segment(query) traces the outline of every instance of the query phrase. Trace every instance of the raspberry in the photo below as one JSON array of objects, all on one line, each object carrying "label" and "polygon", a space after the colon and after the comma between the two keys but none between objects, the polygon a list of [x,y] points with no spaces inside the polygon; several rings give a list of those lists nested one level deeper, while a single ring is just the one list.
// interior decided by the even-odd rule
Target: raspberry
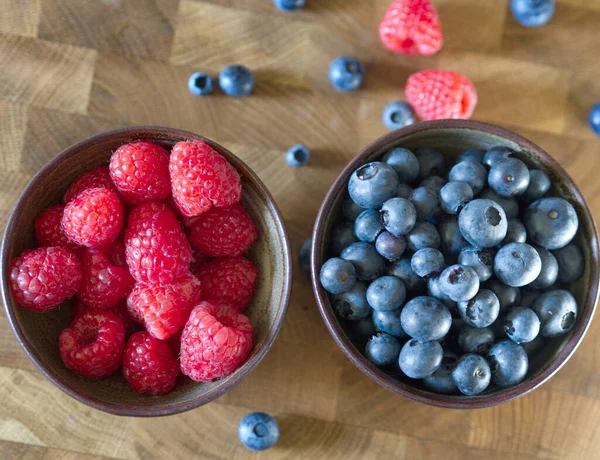
[{"label": "raspberry", "polygon": [[125,330],[121,319],[112,312],[94,309],[85,312],[74,320],[68,328],[63,330],[59,337],[59,348],[61,358],[68,369],[81,376],[91,379],[98,379],[106,377],[115,372],[120,366],[125,343]]},{"label": "raspberry", "polygon": [[471,117],[477,103],[477,94],[474,86],[470,80],[458,73],[449,71],[427,70],[411,75],[406,83],[405,92],[407,100],[413,107],[418,116],[425,120],[446,119],[451,118],[467,119]]},{"label": "raspberry", "polygon": [[437,11],[429,0],[394,0],[389,7],[379,27],[380,37],[385,47],[392,51],[407,55],[433,55],[441,49],[443,42],[441,27]]},{"label": "raspberry", "polygon": [[[113,313],[119,317],[122,321],[125,329],[126,337],[132,334],[138,327],[136,322],[129,313],[126,300],[124,298],[114,307],[104,310]],[[74,299],[72,302],[72,319],[74,319],[86,312],[95,309],[85,305],[78,299]]]},{"label": "raspberry", "polygon": [[170,194],[169,159],[169,153],[160,145],[148,142],[136,142],[120,146],[112,155],[110,161],[110,176],[128,204],[138,204],[144,202],[166,199]]},{"label": "raspberry", "polygon": [[128,298],[128,309],[136,312],[139,318],[143,319],[143,323],[148,331],[158,339],[164,340],[174,334],[185,324],[191,309],[200,297],[200,282],[189,272],[168,285],[156,285],[144,283],[137,283]]},{"label": "raspberry", "polygon": [[123,225],[124,209],[118,196],[115,192],[106,188],[92,188],[82,192],[74,199],[67,204],[64,210],[62,220],[62,228],[68,238],[83,246],[92,247],[97,247],[111,243],[117,238]]},{"label": "raspberry", "polygon": [[180,329],[179,331],[167,339],[166,342],[168,343],[172,350],[174,354],[178,357],[180,352],[181,344],[181,337],[183,329]]},{"label": "raspberry", "polygon": [[63,248],[55,247],[45,247],[24,251],[20,256],[13,259],[10,268],[10,285],[12,293],[15,299],[22,307],[41,312],[47,311],[57,306],[77,292],[82,278],[82,267],[76,256]]},{"label": "raspberry", "polygon": [[163,395],[174,389],[179,371],[178,362],[168,343],[155,338],[145,331],[134,333],[128,340],[123,357],[123,375],[136,392],[154,395]]},{"label": "raspberry", "polygon": [[239,174],[227,161],[227,160],[206,143],[198,141],[192,142],[179,142],[173,147],[170,158],[169,167],[173,199],[184,216],[193,217],[206,212],[212,207],[227,207],[239,201],[241,197],[241,183]]},{"label": "raspberry", "polygon": [[182,372],[194,381],[209,382],[231,374],[242,365],[251,351],[253,344],[252,326],[247,317],[226,303],[215,301],[202,301],[192,311],[182,334],[180,357],[180,363]]},{"label": "raspberry", "polygon": [[257,273],[257,269],[253,263],[244,257],[228,257],[226,258],[218,258],[203,266],[196,272],[196,276],[200,279],[203,299],[207,299],[222,300],[237,307],[242,310],[246,307],[254,292]]},{"label": "raspberry", "polygon": [[85,305],[96,308],[103,309],[107,309],[115,306],[118,302],[126,297],[130,290],[133,283],[131,276],[127,270],[123,268],[111,265],[107,255],[98,249],[94,249],[86,248],[81,255],[81,262],[83,270],[83,276],[77,296]]},{"label": "raspberry", "polygon": [[118,239],[113,242],[100,248],[108,257],[111,263],[116,266],[123,268],[128,269],[127,261],[126,260],[125,245],[124,240]]},{"label": "raspberry", "polygon": [[258,232],[248,212],[239,203],[227,208],[214,208],[201,216],[192,224],[190,235],[190,244],[200,253],[212,257],[239,256],[247,252],[258,237]]},{"label": "raspberry", "polygon": [[98,166],[78,176],[71,184],[65,193],[63,199],[63,203],[67,204],[75,198],[82,192],[91,188],[106,188],[111,190],[117,192],[117,188],[111,178],[110,175],[108,166]]},{"label": "raspberry", "polygon": [[190,271],[196,275],[200,268],[204,266],[212,260],[211,258],[200,253],[194,250],[192,252],[192,257],[190,267]]},{"label": "raspberry", "polygon": [[131,273],[136,281],[157,284],[167,284],[188,272],[192,255],[192,250],[175,216],[164,204],[156,202],[140,204],[131,211],[125,236],[126,254],[127,263]]},{"label": "raspberry", "polygon": [[79,249],[79,246],[67,237],[61,227],[61,222],[64,209],[64,205],[56,205],[43,211],[34,221],[35,234],[36,240],[39,246],[57,246],[75,252]]}]

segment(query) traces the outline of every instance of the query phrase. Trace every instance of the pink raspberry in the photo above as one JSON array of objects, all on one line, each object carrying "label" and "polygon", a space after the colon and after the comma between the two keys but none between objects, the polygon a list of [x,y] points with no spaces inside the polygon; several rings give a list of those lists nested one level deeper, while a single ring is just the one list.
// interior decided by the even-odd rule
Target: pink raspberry
[{"label": "pink raspberry", "polygon": [[[123,299],[114,307],[104,310],[113,313],[121,319],[125,329],[126,337],[127,337],[140,328],[130,315],[127,306],[126,299]],[[79,316],[86,312],[95,309],[85,305],[78,299],[74,299],[72,302],[72,320],[76,319]]]},{"label": "pink raspberry", "polygon": [[239,256],[247,252],[258,237],[258,232],[250,215],[241,204],[237,203],[228,208],[214,208],[201,216],[192,224],[190,235],[190,243],[199,253],[212,257]]},{"label": "pink raspberry", "polygon": [[257,269],[253,263],[244,257],[226,257],[224,258],[218,258],[199,268],[196,274],[201,283],[201,288],[204,299],[222,300],[243,310],[249,302],[254,292],[257,273]]},{"label": "pink raspberry", "polygon": [[65,300],[73,296],[78,290],[82,277],[82,267],[76,256],[63,248],[55,247],[45,247],[26,251],[12,260],[9,273],[11,290],[15,299],[22,307],[41,312],[50,310],[58,306]]},{"label": "pink raspberry", "polygon": [[228,304],[217,301],[201,301],[192,311],[183,331],[181,340],[180,363],[182,372],[193,380],[204,382],[210,382],[224,377],[231,374],[242,365],[250,353],[253,345],[253,329],[247,317]]},{"label": "pink raspberry", "polygon": [[63,203],[67,204],[79,195],[82,191],[92,188],[106,188],[111,190],[117,192],[117,188],[111,178],[110,175],[108,166],[98,166],[78,176],[71,184],[67,190],[63,198]]},{"label": "pink raspberry", "polygon": [[169,173],[169,154],[162,146],[149,142],[134,142],[120,147],[112,154],[109,167],[111,177],[128,204],[134,204],[165,199],[169,196],[171,187]]},{"label": "pink raspberry", "polygon": [[35,219],[34,223],[35,235],[37,243],[41,246],[57,246],[72,251],[77,251],[80,247],[66,236],[61,226],[61,222],[64,209],[64,205],[55,205],[45,210]]},{"label": "pink raspberry", "polygon": [[239,174],[227,161],[227,160],[206,143],[199,141],[179,142],[173,147],[170,158],[169,167],[173,199],[184,216],[192,217],[197,216],[207,211],[212,207],[227,207],[239,201],[241,197],[241,183]]},{"label": "pink raspberry", "polygon": [[100,248],[108,257],[111,263],[116,266],[127,269],[129,268],[126,259],[125,244],[122,239],[118,239],[113,242]]}]

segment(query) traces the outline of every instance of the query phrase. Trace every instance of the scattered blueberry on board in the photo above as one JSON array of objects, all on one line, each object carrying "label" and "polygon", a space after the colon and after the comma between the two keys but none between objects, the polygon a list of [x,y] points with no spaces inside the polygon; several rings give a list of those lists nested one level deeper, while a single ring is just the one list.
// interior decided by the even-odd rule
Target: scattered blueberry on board
[{"label": "scattered blueberry on board", "polygon": [[306,6],[307,0],[274,0],[275,6],[281,10],[286,11],[293,11],[304,8]]},{"label": "scattered blueberry on board", "polygon": [[255,412],[248,415],[241,420],[238,429],[238,435],[241,442],[248,448],[255,451],[259,451],[268,449],[272,447],[277,443],[280,434],[279,427],[275,418],[268,414],[260,412]]},{"label": "scattered blueberry on board", "polygon": [[348,327],[350,335],[364,350],[365,356],[375,365],[397,377],[399,369],[404,376],[430,391],[445,394],[478,395],[490,389],[515,385],[526,377],[530,359],[555,337],[569,332],[577,321],[577,303],[568,288],[584,274],[585,258],[575,239],[579,226],[576,210],[567,200],[552,195],[550,177],[540,169],[530,169],[520,156],[504,146],[496,146],[488,150],[468,149],[452,160],[436,148],[422,148],[415,151],[397,147],[385,152],[380,159],[360,166],[351,176],[338,222],[331,232],[331,258],[323,264],[320,274],[322,286],[329,292],[335,312]]},{"label": "scattered blueberry on board", "polygon": [[592,129],[596,135],[600,136],[600,103],[597,103],[591,110],[589,116],[589,122]]},{"label": "scattered blueberry on board", "polygon": [[512,0],[510,5],[513,16],[519,23],[527,27],[539,27],[548,23],[554,14],[555,8],[555,0]]},{"label": "scattered blueberry on board", "polygon": [[307,273],[310,273],[310,251],[312,242],[312,238],[306,238],[302,243],[299,249],[298,256],[298,260],[301,270]]},{"label": "scattered blueberry on board", "polygon": [[235,97],[248,95],[254,90],[254,75],[247,67],[240,65],[232,65],[223,69],[219,75],[219,85],[225,94]]},{"label": "scattered blueberry on board", "polygon": [[214,90],[214,83],[212,77],[206,74],[200,72],[196,72],[191,75],[188,81],[188,88],[191,93],[196,96],[203,96],[211,94]]},{"label": "scattered blueberry on board", "polygon": [[331,63],[329,69],[329,79],[332,85],[338,90],[344,92],[355,91],[361,87],[365,77],[365,70],[363,64],[355,58],[349,57],[337,57]]},{"label": "scattered blueberry on board", "polygon": [[299,144],[290,148],[286,153],[286,160],[288,164],[293,167],[300,167],[305,165],[308,163],[310,156],[310,151],[305,145]]},{"label": "scattered blueberry on board", "polygon": [[383,109],[382,119],[385,126],[392,130],[395,130],[414,124],[416,120],[416,117],[414,111],[410,105],[403,101],[392,101]]}]

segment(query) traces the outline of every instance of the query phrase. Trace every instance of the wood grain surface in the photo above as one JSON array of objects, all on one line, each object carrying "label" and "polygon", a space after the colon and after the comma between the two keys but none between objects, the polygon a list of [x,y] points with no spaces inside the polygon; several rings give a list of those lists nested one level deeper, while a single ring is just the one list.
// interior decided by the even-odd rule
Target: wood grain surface
[{"label": "wood grain surface", "polygon": [[[185,129],[210,137],[236,153],[256,171],[273,193],[286,221],[294,249],[310,234],[317,210],[328,187],[342,167],[368,143],[386,132],[380,113],[387,102],[402,97],[405,78],[415,70],[436,67],[464,72],[475,82],[481,99],[473,119],[495,123],[521,134],[542,146],[568,170],[585,195],[596,218],[600,218],[600,142],[586,125],[587,112],[600,97],[600,34],[600,0],[558,0],[553,22],[540,29],[523,29],[508,13],[508,0],[434,0],[441,17],[446,43],[437,57],[409,58],[390,54],[380,45],[376,28],[389,0],[308,0],[309,8],[292,14],[277,11],[270,0],[21,0],[0,2],[0,226],[25,182],[52,156],[81,138],[108,129],[130,125],[153,124]],[[14,340],[2,312],[0,322],[0,458],[50,459],[151,458],[337,458],[458,459],[599,458],[600,442],[600,322],[596,321],[572,360],[544,387],[512,403],[479,411],[451,411],[423,406],[392,395],[365,377],[338,350],[318,315],[307,274],[295,271],[294,292],[283,329],[271,352],[246,381],[212,404],[168,419],[117,418],[83,406],[58,391],[33,368]],[[252,97],[233,99],[219,93],[206,98],[193,98],[186,89],[187,77],[196,69],[216,75],[225,65],[246,64],[256,73],[257,87]],[[276,448],[261,454],[251,454],[236,440],[239,419],[255,409],[273,413],[279,420],[282,436]],[[326,80],[329,61],[342,53],[363,59],[368,75],[364,89],[352,94],[338,94]],[[295,170],[285,165],[284,150],[302,141],[313,151],[309,166]]]}]

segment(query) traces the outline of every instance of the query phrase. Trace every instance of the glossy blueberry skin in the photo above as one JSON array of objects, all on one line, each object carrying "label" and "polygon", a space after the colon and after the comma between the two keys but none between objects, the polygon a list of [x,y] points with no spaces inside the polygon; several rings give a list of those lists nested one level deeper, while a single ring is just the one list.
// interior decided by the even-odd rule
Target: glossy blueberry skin
[{"label": "glossy blueberry skin", "polygon": [[462,318],[467,324],[473,327],[481,328],[489,326],[498,318],[500,311],[500,304],[498,298],[492,291],[485,289],[481,289],[473,298],[467,301],[458,302],[458,308]]},{"label": "glossy blueberry skin", "polygon": [[354,228],[355,235],[362,242],[374,243],[378,236],[385,230],[379,212],[373,209],[368,210],[364,211],[359,215],[355,221]]},{"label": "glossy blueberry skin", "polygon": [[550,250],[560,249],[572,241],[578,229],[578,217],[572,205],[564,199],[556,197],[542,198],[532,203],[528,208],[525,214],[524,221],[528,233],[528,237],[536,244]]},{"label": "glossy blueberry skin", "polygon": [[523,243],[510,243],[499,250],[494,259],[494,273],[498,279],[508,286],[517,287],[528,285],[540,275],[542,266],[542,262],[538,252],[530,245]]},{"label": "glossy blueberry skin", "polygon": [[224,68],[219,75],[219,85],[225,94],[235,97],[248,95],[253,91],[254,85],[254,77],[252,72],[247,67],[239,65],[233,65]]},{"label": "glossy blueberry skin", "polygon": [[399,259],[405,251],[407,246],[407,239],[403,236],[397,237],[386,231],[383,231],[377,238],[375,242],[375,247],[377,251],[381,256],[390,261],[394,261]]},{"label": "glossy blueberry skin", "polygon": [[441,394],[453,394],[459,391],[458,390],[452,378],[452,372],[456,366],[458,359],[458,357],[452,352],[444,350],[444,352],[441,365],[432,375],[423,379],[423,385],[429,390]]},{"label": "glossy blueberry skin", "polygon": [[340,294],[351,290],[355,284],[356,280],[356,271],[354,265],[347,260],[339,258],[331,258],[322,265],[320,273],[320,281],[323,288],[332,294]]},{"label": "glossy blueberry skin", "polygon": [[374,328],[378,331],[384,332],[398,338],[407,338],[408,336],[402,328],[400,319],[401,309],[391,311],[373,311],[373,316],[372,321]]},{"label": "glossy blueberry skin", "polygon": [[398,359],[401,347],[397,338],[383,332],[377,332],[367,343],[365,349],[365,355],[367,359],[377,366],[384,366],[394,363]]},{"label": "glossy blueberry skin", "polygon": [[398,309],[404,302],[406,298],[406,289],[401,280],[393,276],[383,276],[373,281],[369,286],[367,290],[367,301],[372,308],[377,311],[392,311]]},{"label": "glossy blueberry skin", "polygon": [[299,144],[290,148],[286,153],[286,161],[290,166],[295,167],[300,167],[305,165],[308,163],[310,156],[310,151],[305,145]]},{"label": "glossy blueberry skin", "polygon": [[381,161],[392,167],[397,174],[400,183],[409,183],[414,181],[417,177],[419,173],[419,163],[413,152],[407,149],[401,148],[395,148],[386,153],[383,157]]},{"label": "glossy blueberry skin", "polygon": [[509,158],[513,153],[513,151],[506,147],[502,146],[495,146],[487,151],[484,155],[483,160],[483,165],[488,168],[492,167],[494,163],[503,159]]},{"label": "glossy blueberry skin", "polygon": [[417,222],[407,236],[407,243],[410,250],[415,251],[426,248],[439,248],[440,244],[440,236],[435,226],[428,222]]},{"label": "glossy blueberry skin", "polygon": [[419,162],[420,167],[419,172],[418,179],[423,180],[431,176],[444,176],[446,172],[445,159],[444,155],[439,150],[431,148],[421,148],[415,151],[415,154]]},{"label": "glossy blueberry skin", "polygon": [[525,377],[527,373],[529,364],[527,354],[522,346],[506,338],[494,345],[488,354],[488,361],[492,374],[492,381],[497,385],[501,387],[506,387],[514,385],[522,381]]},{"label": "glossy blueberry skin", "polygon": [[525,243],[527,239],[527,232],[525,227],[523,223],[517,218],[508,218],[508,226],[507,233],[506,237],[502,240],[501,245],[506,245],[512,243]]},{"label": "glossy blueberry skin", "polygon": [[511,0],[510,6],[513,16],[517,22],[526,27],[539,27],[548,23],[554,14],[555,8],[555,0]]},{"label": "glossy blueberry skin", "polygon": [[577,315],[577,304],[571,293],[565,290],[554,290],[541,294],[533,303],[531,308],[537,315],[541,323],[541,335],[545,337],[554,337],[562,335],[566,333],[572,329],[576,321]]},{"label": "glossy blueberry skin", "polygon": [[429,189],[433,192],[438,196],[442,188],[447,182],[443,177],[439,176],[432,176],[425,179],[419,184],[419,187],[424,187]]},{"label": "glossy blueberry skin", "polygon": [[557,261],[559,267],[558,276],[558,281],[562,283],[570,283],[575,281],[582,276],[585,268],[585,261],[580,248],[573,242],[560,249],[553,251],[553,253]]},{"label": "glossy blueberry skin", "polygon": [[367,286],[363,282],[357,281],[351,290],[341,294],[333,296],[332,303],[334,309],[337,315],[342,318],[351,321],[360,320],[368,317],[372,310],[366,299]]},{"label": "glossy blueberry skin", "polygon": [[461,252],[462,249],[469,246],[469,244],[462,235],[459,228],[458,217],[453,215],[446,215],[441,220],[438,226],[438,230],[441,240],[441,246],[442,250],[445,254],[456,255]]},{"label": "glossy blueberry skin", "polygon": [[410,197],[410,202],[413,204],[416,211],[416,217],[418,221],[424,221],[433,218],[439,211],[439,201],[436,193],[430,189],[425,187],[420,187],[415,189],[414,189]]},{"label": "glossy blueberry skin", "polygon": [[362,343],[366,343],[377,331],[373,323],[373,319],[371,317],[367,317],[356,321],[352,321],[348,324],[352,333],[352,337]]},{"label": "glossy blueberry skin", "polygon": [[455,302],[467,301],[473,298],[479,290],[480,283],[477,274],[471,267],[455,264],[445,269],[440,276],[440,287],[441,291],[450,297]]},{"label": "glossy blueberry skin", "polygon": [[439,275],[433,275],[427,277],[427,294],[439,300],[449,309],[452,315],[457,309],[457,304],[452,300],[444,293],[441,290],[439,286]]},{"label": "glossy blueberry skin", "polygon": [[366,209],[359,206],[353,201],[351,197],[347,196],[344,200],[342,207],[342,212],[344,216],[347,220],[352,222],[356,220],[356,218]]},{"label": "glossy blueberry skin", "polygon": [[410,378],[417,379],[421,379],[432,375],[441,365],[443,356],[443,350],[440,344],[436,341],[426,342],[422,343],[416,340],[409,340],[402,348],[399,357],[399,365],[402,372]]},{"label": "glossy blueberry skin", "polygon": [[372,162],[359,167],[352,175],[349,181],[348,188],[349,194],[353,201],[359,206],[365,209],[376,209],[381,207],[386,201],[395,196],[399,182],[397,175],[391,166],[381,162]]},{"label": "glossy blueberry skin", "polygon": [[478,195],[482,191],[485,186],[487,181],[488,173],[484,166],[479,163],[471,161],[463,161],[458,163],[451,169],[448,177],[450,181],[461,182],[467,183],[471,188],[474,195]]},{"label": "glossy blueberry skin", "polygon": [[293,11],[304,8],[306,4],[306,0],[273,0],[276,7],[284,11]]},{"label": "glossy blueberry skin", "polygon": [[347,247],[353,243],[358,241],[355,235],[354,230],[354,226],[352,222],[345,221],[338,224],[334,229],[332,233],[331,242],[331,247],[333,255],[340,255],[343,250]]},{"label": "glossy blueberry skin", "polygon": [[536,290],[544,290],[552,286],[557,280],[559,268],[557,260],[551,252],[538,246],[534,246],[540,257],[542,266],[540,273],[536,279],[528,285],[528,288]]},{"label": "glossy blueberry skin", "polygon": [[381,208],[381,218],[385,229],[393,235],[398,237],[407,234],[415,225],[417,218],[417,212],[414,205],[409,200],[402,198],[393,198],[386,201]]},{"label": "glossy blueberry skin", "polygon": [[388,269],[388,275],[394,276],[400,279],[404,284],[409,294],[416,295],[425,292],[425,283],[422,278],[417,275],[412,269],[411,262],[411,258],[407,257],[404,257],[390,265]]},{"label": "glossy blueberry skin", "polygon": [[467,203],[473,199],[473,191],[469,184],[462,182],[451,181],[444,185],[439,192],[441,209],[448,214],[458,214]]},{"label": "glossy blueberry skin", "polygon": [[526,165],[521,161],[515,158],[508,158],[503,160],[498,161],[492,165],[488,177],[488,184],[495,192],[504,197],[510,197],[522,195],[529,185],[530,179],[529,171]]},{"label": "glossy blueberry skin", "polygon": [[393,101],[386,105],[382,114],[382,120],[385,126],[391,130],[395,130],[414,124],[416,119],[414,111],[410,105],[403,101]]},{"label": "glossy blueberry skin", "polygon": [[435,274],[439,274],[445,267],[445,262],[443,254],[438,250],[434,248],[423,248],[414,253],[411,259],[411,266],[414,273],[421,277],[425,278]]},{"label": "glossy blueberry skin", "polygon": [[413,191],[412,187],[408,185],[403,183],[399,183],[396,193],[396,197],[408,199],[411,195]]},{"label": "glossy blueberry skin", "polygon": [[467,353],[474,353],[485,356],[489,351],[493,345],[495,336],[491,328],[487,327],[479,328],[466,325],[460,330],[458,340],[460,348]]},{"label": "glossy blueberry skin", "polygon": [[273,446],[277,443],[280,434],[279,427],[276,420],[270,415],[260,412],[255,412],[248,415],[241,420],[238,429],[238,435],[241,442],[248,448],[254,451],[258,451],[265,450]]},{"label": "glossy blueberry skin", "polygon": [[590,126],[595,134],[599,136],[600,136],[600,103],[597,103],[590,111],[589,118],[589,122]]},{"label": "glossy blueberry skin", "polygon": [[457,163],[464,161],[472,161],[476,163],[482,164],[485,152],[481,150],[475,149],[468,149],[460,154],[457,159]]},{"label": "glossy blueberry skin", "polygon": [[490,368],[486,360],[482,357],[476,354],[468,354],[461,357],[458,362],[452,373],[453,379],[459,391],[464,394],[470,396],[479,394],[485,390],[489,385],[491,378],[491,373]]},{"label": "glossy blueberry skin", "polygon": [[196,96],[203,96],[211,94],[214,90],[214,82],[211,76],[200,72],[195,72],[189,77],[188,84],[188,88],[191,93]]},{"label": "glossy blueberry skin", "polygon": [[519,206],[515,198],[509,197],[509,198],[498,195],[495,191],[490,188],[485,188],[478,197],[482,199],[486,199],[494,201],[501,206],[505,213],[508,219],[518,217],[519,213]]},{"label": "glossy blueberry skin", "polygon": [[531,169],[529,172],[530,176],[530,180],[529,185],[521,197],[524,200],[530,202],[537,200],[543,197],[547,192],[551,186],[551,182],[549,177],[544,171],[537,169]]},{"label": "glossy blueberry skin", "polygon": [[307,273],[310,273],[310,251],[312,242],[312,238],[308,238],[303,241],[300,247],[298,253],[298,262],[301,270]]},{"label": "glossy blueberry skin", "polygon": [[401,312],[400,318],[402,327],[405,332],[414,339],[424,342],[432,340],[438,340],[444,337],[450,329],[452,322],[452,318],[450,313],[444,304],[435,298],[427,296],[422,296],[414,298],[407,302]]},{"label": "glossy blueberry skin", "polygon": [[541,294],[540,292],[526,289],[520,289],[521,297],[519,302],[518,303],[519,306],[530,307],[533,303]]},{"label": "glossy blueberry skin", "polygon": [[504,329],[507,336],[515,343],[526,343],[535,339],[538,335],[540,331],[540,321],[535,312],[529,308],[520,306],[510,309],[505,318]]},{"label": "glossy blueberry skin", "polygon": [[460,213],[458,218],[459,228],[462,235],[471,245],[479,247],[490,247],[498,245],[506,236],[508,227],[506,215],[504,211],[496,202],[485,199],[475,199],[467,204]]},{"label": "glossy blueberry skin", "polygon": [[365,77],[365,70],[363,64],[355,58],[342,56],[334,59],[331,63],[329,69],[329,79],[332,85],[339,91],[346,92],[358,90],[362,85]]},{"label": "glossy blueberry skin", "polygon": [[500,306],[500,311],[503,312],[509,308],[519,304],[521,297],[520,290],[515,287],[508,286],[502,282],[494,278],[493,278],[486,282],[484,288],[493,292],[499,300]]},{"label": "glossy blueberry skin", "polygon": [[493,265],[494,255],[491,249],[485,248],[479,248],[472,246],[468,246],[461,251],[458,257],[458,262],[459,264],[471,267],[476,273],[479,278],[480,282],[487,281],[493,275]]},{"label": "glossy blueberry skin", "polygon": [[373,244],[361,242],[350,244],[341,254],[341,258],[352,262],[356,270],[356,274],[359,279],[367,281],[370,281],[380,276],[385,271],[385,261],[377,252]]}]

